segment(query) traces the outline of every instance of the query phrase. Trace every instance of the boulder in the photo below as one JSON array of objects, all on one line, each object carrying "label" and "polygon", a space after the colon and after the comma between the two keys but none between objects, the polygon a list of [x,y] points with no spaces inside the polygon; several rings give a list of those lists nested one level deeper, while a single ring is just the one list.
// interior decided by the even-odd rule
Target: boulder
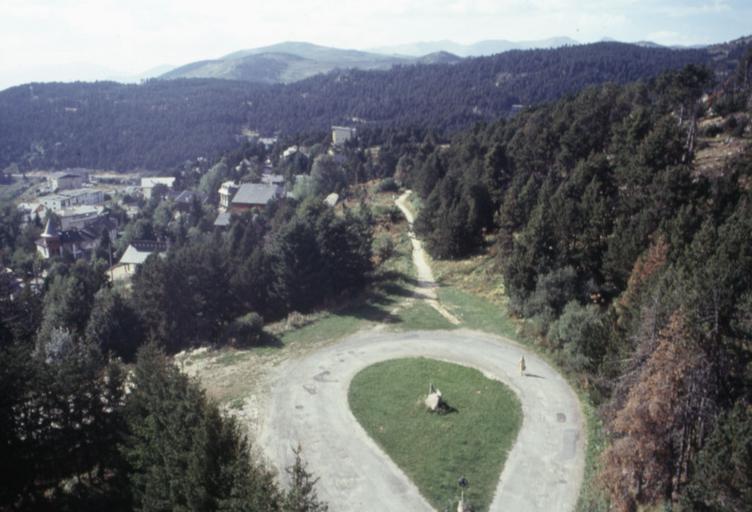
[{"label": "boulder", "polygon": [[430,393],[427,397],[424,402],[426,406],[430,411],[435,412],[439,411],[443,407],[443,402],[441,392],[437,390],[437,391]]}]

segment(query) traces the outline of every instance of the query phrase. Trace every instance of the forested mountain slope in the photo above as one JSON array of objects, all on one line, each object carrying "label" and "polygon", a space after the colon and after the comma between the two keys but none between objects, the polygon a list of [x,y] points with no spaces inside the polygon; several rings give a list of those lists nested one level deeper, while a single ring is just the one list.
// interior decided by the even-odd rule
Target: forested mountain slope
[{"label": "forested mountain slope", "polygon": [[415,226],[436,258],[455,258],[485,250],[486,235],[493,232],[499,268],[512,311],[525,319],[532,335],[584,383],[600,406],[610,440],[601,460],[601,480],[615,510],[630,511],[681,500],[684,510],[748,510],[752,495],[752,244],[752,52],[748,52],[733,76],[702,101],[710,77],[701,68],[689,67],[644,84],[594,86],[573,97],[466,133],[454,139],[450,147],[427,144],[400,161],[398,177],[418,191],[425,203]]},{"label": "forested mountain slope", "polygon": [[420,42],[396,45],[383,46],[371,50],[383,54],[389,54],[419,56],[437,52],[447,52],[464,57],[491,55],[513,50],[520,50],[544,48],[554,48],[581,44],[576,40],[566,37],[554,37],[548,39],[528,41],[512,41],[500,39],[485,40],[470,44],[462,44],[447,40],[427,42]]},{"label": "forested mountain slope", "polygon": [[85,166],[95,168],[129,169],[143,167],[155,169],[175,165],[196,156],[213,156],[238,144],[241,128],[247,120],[246,113],[253,89],[246,83],[215,80],[183,80],[169,82],[151,81],[142,85],[122,84],[111,82],[33,84],[11,88],[0,93],[0,168],[17,161],[24,168]]},{"label": "forested mountain slope", "polygon": [[244,127],[265,133],[302,134],[325,132],[333,123],[355,123],[361,132],[402,127],[417,127],[445,134],[508,114],[515,104],[533,104],[553,100],[592,84],[607,82],[626,83],[691,63],[706,64],[723,75],[738,57],[735,49],[719,53],[702,50],[673,50],[641,47],[617,43],[600,43],[552,50],[515,51],[448,64],[399,66],[388,71],[339,71],[287,85],[269,86],[224,80],[153,80],[140,85],[123,85],[114,83],[34,84],[15,87],[0,92],[0,168],[15,162],[24,167],[52,167],[83,166],[119,169],[172,167],[197,156],[213,157],[235,146]]}]

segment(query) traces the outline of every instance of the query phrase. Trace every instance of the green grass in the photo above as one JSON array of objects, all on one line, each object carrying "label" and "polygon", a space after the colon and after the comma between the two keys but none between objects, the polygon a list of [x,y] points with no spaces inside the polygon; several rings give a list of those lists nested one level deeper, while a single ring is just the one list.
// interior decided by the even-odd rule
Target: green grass
[{"label": "green grass", "polygon": [[316,343],[329,340],[336,340],[355,332],[363,326],[362,319],[355,315],[353,311],[344,311],[339,313],[332,313],[322,318],[300,328],[286,332],[280,336],[281,341],[286,345],[301,343]]},{"label": "green grass", "polygon": [[422,201],[417,193],[414,191],[409,197],[407,202],[410,210],[416,218],[422,208]]},{"label": "green grass", "polygon": [[250,356],[249,352],[230,349],[231,350],[224,351],[215,361],[216,364],[223,366],[228,366],[235,365],[242,362],[247,360]]},{"label": "green grass", "polygon": [[395,328],[401,330],[423,330],[446,329],[456,328],[428,304],[422,300],[416,300],[412,305],[402,310],[397,313],[398,323],[393,324]]},{"label": "green grass", "polygon": [[441,287],[438,293],[441,302],[460,318],[464,327],[487,332],[515,339],[519,337],[516,324],[503,307],[477,296],[454,287]]},{"label": "green grass", "polygon": [[[422,358],[410,358],[382,362],[364,369],[354,377],[349,390],[349,401],[352,412],[363,427],[412,480],[432,505],[441,511],[451,502],[453,508],[459,495],[458,478],[463,475],[470,483],[465,494],[477,511],[488,510],[503,466],[521,425],[522,415],[519,402],[515,395],[500,382],[487,379],[479,371],[458,365]],[[442,392],[449,405],[456,408],[456,412],[440,415],[427,412],[423,403],[430,383],[434,383]]]},{"label": "green grass", "polygon": [[229,409],[238,410],[242,410],[242,409],[244,405],[244,399],[242,398],[236,398],[229,401],[228,406]]},{"label": "green grass", "polygon": [[10,201],[14,200],[35,185],[36,181],[29,181],[15,180],[13,183],[9,184],[0,185],[0,201]]},{"label": "green grass", "polygon": [[608,499],[603,489],[599,487],[596,479],[599,468],[599,462],[600,456],[606,444],[606,440],[601,421],[597,416],[597,412],[588,397],[580,393],[580,399],[587,426],[587,441],[585,467],[585,473],[576,508],[576,512],[607,512],[610,508]]},{"label": "green grass", "polygon": [[416,301],[413,305],[401,310],[392,316],[391,311],[412,293],[410,281],[415,278],[415,271],[411,257],[411,242],[405,232],[392,233],[395,242],[394,254],[376,272],[373,283],[362,296],[351,298],[348,304],[329,311],[308,315],[309,321],[303,325],[285,326],[283,322],[266,331],[277,338],[279,345],[257,347],[252,350],[259,354],[276,351],[279,347],[302,346],[311,346],[324,342],[338,340],[376,323],[384,322],[396,329],[432,329],[450,326],[448,322],[425,303]]}]

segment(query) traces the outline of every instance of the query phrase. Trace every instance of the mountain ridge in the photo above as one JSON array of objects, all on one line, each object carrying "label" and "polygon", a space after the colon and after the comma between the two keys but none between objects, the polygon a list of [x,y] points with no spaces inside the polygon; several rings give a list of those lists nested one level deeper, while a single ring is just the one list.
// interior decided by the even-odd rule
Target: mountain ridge
[{"label": "mountain ridge", "polygon": [[540,40],[522,41],[513,41],[502,39],[488,39],[469,44],[458,43],[450,40],[426,41],[396,45],[390,45],[372,48],[369,50],[378,53],[419,57],[427,54],[445,51],[461,57],[472,57],[492,55],[515,49],[531,49],[554,48],[570,45],[577,45],[582,44],[575,40],[567,37],[559,36]]},{"label": "mountain ridge", "polygon": [[[709,66],[721,81],[731,74],[751,43],[743,39],[702,50],[675,50],[616,43],[598,43],[547,50],[512,51],[492,56],[457,60],[453,65],[445,63],[399,66],[386,70],[341,69],[289,84],[270,84],[214,79],[148,80],[139,85],[125,85],[112,82],[28,84],[0,91],[0,168],[16,163],[23,169],[40,168],[90,167],[121,170],[169,168],[199,156],[211,159],[244,141],[248,132],[320,138],[333,124],[357,124],[359,134],[377,145],[389,130],[431,130],[444,137],[480,122],[488,122],[513,113],[521,105],[538,105],[604,82],[621,83],[649,79],[663,72],[692,64]],[[438,54],[439,60],[454,59],[450,54]]]},{"label": "mountain ridge", "polygon": [[278,83],[292,83],[319,74],[323,74],[339,69],[385,70],[397,65],[431,64],[436,63],[453,63],[463,58],[496,54],[515,49],[553,48],[580,43],[572,39],[561,36],[538,41],[517,42],[502,40],[484,40],[468,45],[463,45],[447,40],[431,43],[417,43],[371,50],[364,50],[330,47],[302,41],[288,41],[260,47],[238,50],[214,59],[199,60],[176,67],[156,78],[162,79],[191,78],[216,78],[273,84]]},{"label": "mountain ridge", "polygon": [[289,41],[263,47],[239,50],[215,59],[192,62],[176,68],[158,77],[162,79],[191,78],[218,78],[271,84],[280,83],[292,83],[315,75],[328,73],[336,69],[350,68],[369,70],[385,70],[397,65],[404,65],[420,63],[420,59],[371,53],[359,50],[334,48],[305,42]]},{"label": "mountain ridge", "polygon": [[[421,42],[384,46],[363,50],[325,46],[303,41],[286,41],[266,46],[238,50],[214,59],[205,59],[187,63],[158,76],[159,79],[195,78],[215,78],[271,84],[296,82],[320,74],[325,74],[338,69],[386,70],[398,65],[432,64],[437,63],[454,63],[462,59],[495,55],[516,50],[555,49],[570,46],[582,46],[595,43],[581,43],[569,37],[558,36],[540,40],[514,41],[502,39],[487,39],[468,44],[463,44],[448,40]],[[666,46],[647,40],[631,43],[622,43],[649,48],[690,49],[677,46]],[[599,42],[621,42],[612,38],[606,37]]]}]

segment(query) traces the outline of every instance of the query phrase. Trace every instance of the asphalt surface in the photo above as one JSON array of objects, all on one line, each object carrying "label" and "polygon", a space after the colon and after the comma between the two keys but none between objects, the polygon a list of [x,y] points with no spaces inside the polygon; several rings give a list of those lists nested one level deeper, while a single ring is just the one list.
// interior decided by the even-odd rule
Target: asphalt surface
[{"label": "asphalt surface", "polygon": [[[376,362],[402,357],[425,356],[479,369],[487,376],[505,383],[516,393],[522,404],[523,424],[503,470],[490,510],[496,512],[542,512],[571,511],[575,507],[583,475],[584,461],[585,425],[577,397],[564,378],[533,353],[512,341],[473,331],[457,330],[395,333],[380,331],[362,332],[299,358],[287,360],[276,368],[271,379],[271,389],[262,418],[258,442],[273,465],[284,475],[284,468],[293,463],[292,447],[300,443],[310,470],[320,478],[317,488],[320,498],[328,502],[331,511],[428,511],[433,510],[406,476],[362,429],[350,411],[347,398],[349,383],[358,371]],[[520,375],[518,363],[523,353],[527,364],[526,375]]]}]

